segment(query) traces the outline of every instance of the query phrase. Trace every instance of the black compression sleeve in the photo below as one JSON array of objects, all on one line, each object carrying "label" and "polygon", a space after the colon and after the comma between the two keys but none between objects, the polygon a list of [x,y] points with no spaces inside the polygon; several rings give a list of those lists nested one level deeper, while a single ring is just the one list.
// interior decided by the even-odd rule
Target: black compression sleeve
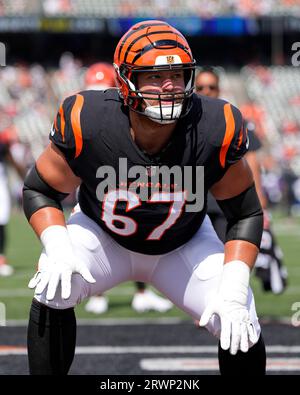
[{"label": "black compression sleeve", "polygon": [[34,299],[31,307],[27,338],[29,367],[31,375],[66,375],[69,370],[75,354],[76,334],[76,321],[74,308],[62,309],[64,310],[54,309],[40,303]]},{"label": "black compression sleeve", "polygon": [[263,228],[263,213],[256,191],[254,184],[237,196],[229,199],[217,201],[223,212],[228,222],[226,236],[226,241],[235,240],[244,240],[254,244],[259,248],[261,240]]},{"label": "black compression sleeve", "polygon": [[50,186],[42,179],[37,170],[35,165],[29,172],[26,177],[24,182],[23,193],[23,209],[26,216],[29,221],[32,214],[42,208],[47,207],[53,207],[62,210],[61,201],[69,195],[56,190]]},{"label": "black compression sleeve", "polygon": [[264,376],[266,373],[266,353],[264,341],[261,334],[258,342],[253,346],[245,353],[240,351],[235,355],[230,354],[229,350],[223,350],[219,342],[218,352],[218,356],[219,362],[220,372],[222,376]]}]

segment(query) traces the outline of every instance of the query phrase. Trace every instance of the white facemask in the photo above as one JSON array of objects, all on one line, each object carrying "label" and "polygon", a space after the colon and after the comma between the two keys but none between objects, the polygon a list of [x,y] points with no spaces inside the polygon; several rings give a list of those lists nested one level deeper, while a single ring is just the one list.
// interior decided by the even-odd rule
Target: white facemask
[{"label": "white facemask", "polygon": [[[178,104],[174,104],[174,106],[170,105],[162,105],[160,110],[160,105],[151,106],[149,105],[145,108],[144,113],[148,117],[155,122],[162,124],[170,124],[175,122],[180,117],[182,110],[182,105],[183,104],[179,103]],[[161,110],[162,112],[162,120],[161,117]],[[172,107],[173,109],[173,115],[172,112]],[[172,119],[170,119],[171,117],[172,115]]]}]

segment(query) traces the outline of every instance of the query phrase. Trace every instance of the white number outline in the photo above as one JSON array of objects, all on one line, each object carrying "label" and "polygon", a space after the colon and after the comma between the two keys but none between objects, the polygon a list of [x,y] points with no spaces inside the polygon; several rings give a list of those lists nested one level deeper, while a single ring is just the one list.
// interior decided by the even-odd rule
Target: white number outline
[{"label": "white number outline", "polygon": [[[148,203],[168,203],[173,202],[170,206],[168,215],[166,219],[161,224],[154,228],[147,238],[146,240],[160,240],[168,229],[172,227],[176,222],[181,215],[183,210],[183,208],[186,202],[186,195],[187,195],[186,191],[182,191],[178,192],[155,192],[148,201]],[[166,196],[168,197],[164,199],[159,198]],[[181,197],[177,201],[176,196]]]},{"label": "white number outline", "polygon": [[[126,201],[127,203],[125,211],[128,212],[137,207],[141,205],[142,203],[138,195],[128,190],[119,189],[109,191],[105,196],[102,206],[102,216],[101,218],[105,223],[108,228],[115,233],[121,236],[128,237],[133,235],[137,230],[138,226],[137,222],[133,219],[129,217],[115,214],[115,209],[118,201]],[[126,225],[121,229],[117,227],[112,223],[117,220]],[[130,233],[126,233],[129,226],[134,229]],[[113,198],[112,194],[116,194],[119,195],[117,198]],[[110,201],[114,202],[111,209],[109,205]],[[131,195],[133,199],[131,201],[128,197],[128,195]],[[106,207],[109,207],[109,210],[106,210]],[[133,202],[136,200],[136,203]],[[109,199],[112,198],[112,200]]]},{"label": "white number outline", "polygon": [[[133,219],[129,217],[121,215],[117,215],[114,213],[118,201],[126,201],[127,203],[125,211],[129,212],[142,204],[141,200],[137,194],[131,191],[119,189],[117,190],[112,190],[105,195],[102,206],[102,219],[108,228],[109,229],[120,236],[129,237],[136,233],[138,228],[137,222]],[[154,228],[147,237],[146,240],[160,240],[168,229],[170,229],[177,221],[182,214],[185,203],[186,205],[187,195],[187,191],[170,192],[154,192],[147,201],[147,203],[171,203],[167,217],[162,223]],[[126,225],[121,229],[116,227],[113,222],[117,220]]]}]

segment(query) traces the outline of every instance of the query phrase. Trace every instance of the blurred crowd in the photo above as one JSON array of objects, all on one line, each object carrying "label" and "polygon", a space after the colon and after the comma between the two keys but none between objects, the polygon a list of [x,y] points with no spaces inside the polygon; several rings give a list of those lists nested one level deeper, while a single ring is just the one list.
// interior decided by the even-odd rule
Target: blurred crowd
[{"label": "blurred crowd", "polygon": [[77,16],[118,17],[146,17],[153,16],[153,9],[156,13],[156,17],[189,16],[198,16],[206,18],[211,17],[233,15],[246,16],[291,15],[295,16],[300,15],[300,5],[299,0],[262,0],[260,1],[252,0],[150,0],[139,1],[133,0],[13,0],[0,0],[0,16],[20,16],[29,15],[62,16]]},{"label": "blurred crowd", "polygon": [[[252,121],[255,125],[257,134],[262,141],[264,148],[261,152],[263,167],[263,184],[265,192],[271,206],[283,205],[288,215],[300,215],[300,207],[300,75],[294,67],[268,67],[257,66],[243,68],[238,75],[240,83],[247,94],[248,101],[243,103],[233,103],[239,105],[246,119]],[[61,57],[57,68],[46,70],[41,64],[19,64],[4,67],[0,69],[0,142],[8,142],[12,147],[11,151],[17,161],[28,167],[33,163],[48,142],[48,136],[52,123],[60,102],[67,96],[84,89],[84,79],[87,68],[70,53],[64,53]],[[11,189],[15,199],[19,199],[20,189],[20,182],[16,182]],[[220,74],[222,88],[222,79],[226,80],[226,72]],[[228,97],[221,92],[221,96],[231,101],[233,97]]]}]

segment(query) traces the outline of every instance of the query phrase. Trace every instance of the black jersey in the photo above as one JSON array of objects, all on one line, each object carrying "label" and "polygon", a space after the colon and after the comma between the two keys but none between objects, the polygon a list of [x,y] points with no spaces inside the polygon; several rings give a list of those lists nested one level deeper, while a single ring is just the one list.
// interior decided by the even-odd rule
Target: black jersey
[{"label": "black jersey", "polygon": [[[247,136],[239,110],[225,101],[194,95],[192,108],[187,116],[179,120],[170,140],[164,149],[158,155],[149,155],[137,146],[131,136],[128,110],[123,104],[115,88],[104,91],[84,91],[65,100],[59,110],[50,134],[50,139],[63,153],[71,169],[82,181],[79,193],[79,201],[82,211],[96,222],[120,244],[128,249],[147,254],[160,254],[168,252],[187,242],[200,227],[206,213],[206,200],[207,190],[216,182],[222,178],[229,166],[239,160],[247,150]],[[197,166],[204,166],[204,205],[198,211],[188,212],[186,204],[186,196],[180,184],[171,181],[166,184],[162,182],[151,182],[161,165],[170,168],[177,165],[183,172],[186,167],[195,170]],[[138,177],[130,175],[130,170],[137,165],[144,169],[148,182],[138,182]],[[137,188],[137,192],[145,191],[150,192],[144,200],[135,192],[125,193],[133,186]],[[107,177],[112,168],[116,177]],[[164,187],[171,193],[164,194]],[[102,195],[104,182],[107,184]]]}]

